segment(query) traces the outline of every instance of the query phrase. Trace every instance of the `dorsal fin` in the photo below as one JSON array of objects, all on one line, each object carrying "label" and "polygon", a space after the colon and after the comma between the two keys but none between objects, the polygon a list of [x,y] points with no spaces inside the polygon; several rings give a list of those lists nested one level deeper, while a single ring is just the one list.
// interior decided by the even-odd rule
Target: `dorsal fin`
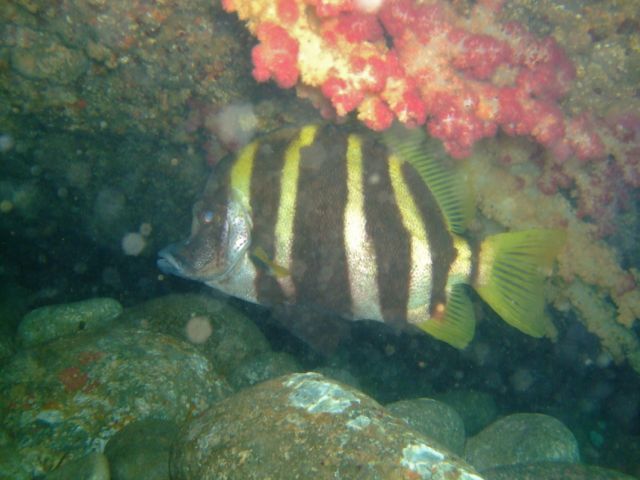
[{"label": "dorsal fin", "polygon": [[384,141],[387,146],[398,158],[411,164],[431,191],[442,211],[448,227],[452,233],[461,234],[466,230],[472,217],[474,208],[469,182],[455,169],[445,164],[447,160],[443,150],[419,128],[409,129],[397,124],[383,134]]}]

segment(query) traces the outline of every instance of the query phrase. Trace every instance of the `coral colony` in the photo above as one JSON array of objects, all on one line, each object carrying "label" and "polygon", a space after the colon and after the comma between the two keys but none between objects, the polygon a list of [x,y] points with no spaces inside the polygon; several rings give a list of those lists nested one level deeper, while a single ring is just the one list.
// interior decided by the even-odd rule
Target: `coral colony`
[{"label": "coral colony", "polygon": [[[509,228],[526,228],[532,226],[567,227],[569,244],[559,260],[560,278],[552,296],[558,308],[570,303],[588,329],[600,337],[605,350],[617,361],[627,359],[636,371],[640,371],[640,345],[631,327],[640,314],[640,294],[636,288],[637,271],[621,269],[615,251],[601,240],[615,232],[620,212],[634,203],[634,187],[640,186],[640,117],[637,113],[565,112],[560,102],[571,91],[577,69],[553,37],[537,37],[520,23],[501,21],[502,0],[479,0],[463,13],[452,3],[433,0],[263,0],[222,0],[225,11],[236,12],[259,41],[252,51],[253,77],[260,82],[273,80],[282,88],[296,87],[299,96],[310,98],[324,116],[338,118],[352,112],[372,130],[386,130],[395,119],[406,125],[420,126],[440,140],[453,158],[468,158],[481,212]],[[513,154],[476,147],[478,140],[495,136],[500,131],[510,136],[528,136],[544,149],[535,159],[530,149]],[[525,169],[513,169],[514,164],[526,165]]]},{"label": "coral colony", "polygon": [[[611,234],[611,217],[617,208],[630,202],[625,194],[616,194],[621,185],[640,187],[640,116],[626,113],[599,122],[586,112],[571,116],[564,114],[558,103],[569,90],[575,77],[575,67],[553,37],[538,38],[517,22],[499,23],[497,17],[503,2],[496,0],[478,1],[468,15],[457,14],[449,3],[440,1],[390,0],[379,2],[347,0],[280,0],[276,2],[224,0],[224,9],[238,13],[260,42],[252,51],[255,79],[262,82],[272,79],[283,88],[298,87],[299,95],[311,97],[325,116],[343,116],[354,110],[361,121],[373,130],[385,130],[396,119],[407,125],[425,125],[431,135],[441,140],[448,153],[455,158],[468,157],[478,139],[496,136],[498,129],[510,135],[530,136],[551,152],[550,161],[545,164],[537,185],[542,193],[552,194],[573,184],[578,189],[579,217],[592,219],[599,225],[601,234]],[[571,157],[587,163],[601,160],[586,179],[580,164],[565,163]],[[606,153],[616,151],[613,163],[605,161]]]},{"label": "coral colony", "polygon": [[573,153],[583,160],[603,155],[604,145],[587,118],[567,118],[556,103],[567,92],[576,74],[573,65],[553,38],[537,38],[516,22],[500,24],[494,18],[501,2],[480,1],[468,17],[461,17],[444,2],[419,3],[412,0],[394,0],[383,2],[376,12],[366,12],[354,1],[280,0],[276,2],[247,2],[228,0],[223,4],[228,11],[237,11],[240,18],[249,20],[249,26],[260,42],[253,50],[254,76],[258,81],[274,80],[280,87],[289,88],[299,83],[318,88],[340,116],[355,110],[360,120],[374,130],[387,129],[395,118],[406,124],[426,125],[431,135],[442,140],[447,151],[454,157],[468,157],[474,143],[483,138],[495,136],[498,127],[508,134],[529,135],[564,159]]}]

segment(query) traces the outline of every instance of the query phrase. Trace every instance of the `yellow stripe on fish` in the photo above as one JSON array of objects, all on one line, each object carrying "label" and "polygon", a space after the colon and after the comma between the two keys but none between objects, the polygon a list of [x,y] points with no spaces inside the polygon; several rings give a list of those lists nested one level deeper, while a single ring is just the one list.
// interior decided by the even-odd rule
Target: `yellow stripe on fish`
[{"label": "yellow stripe on fish", "polygon": [[428,242],[425,226],[414,200],[401,172],[401,160],[392,154],[389,158],[389,172],[394,193],[402,218],[403,224],[409,235],[410,241],[410,263],[409,290],[407,308],[407,319],[410,323],[415,318],[423,319],[429,316],[429,306],[431,294],[431,269],[432,263],[431,252]]},{"label": "yellow stripe on fish", "polygon": [[345,127],[309,125],[299,129],[282,129],[255,141],[216,168],[202,198],[194,210],[193,232],[189,240],[161,251],[159,265],[165,271],[201,281],[228,294],[265,305],[298,304],[350,318],[378,320],[399,327],[412,325],[458,348],[464,348],[473,337],[475,326],[472,304],[465,285],[470,285],[509,323],[530,335],[539,336],[545,332],[543,275],[562,245],[564,236],[562,231],[542,230],[499,234],[473,246],[462,236],[471,216],[472,206],[465,181],[452,169],[444,166],[446,158],[434,155],[432,147],[421,132],[393,131],[383,137],[368,132],[360,133]]},{"label": "yellow stripe on fish", "polygon": [[[285,161],[282,172],[278,212],[275,229],[275,245],[274,262],[290,270],[292,263],[292,253],[294,233],[294,223],[298,193],[298,184],[301,155],[301,149],[311,144],[314,140],[317,130],[317,126],[307,126],[302,128],[298,136],[288,147],[285,153]],[[295,286],[290,277],[284,277],[278,280],[287,298],[295,297]]]},{"label": "yellow stripe on fish", "polygon": [[363,185],[364,179],[363,172],[362,141],[360,137],[352,134],[348,138],[348,143],[346,156],[347,172],[347,200],[345,208],[344,237],[349,277],[349,285],[353,302],[351,314],[352,318],[364,318],[376,320],[383,320],[379,305],[379,297],[377,281],[377,263],[374,248],[370,237],[366,229],[366,220],[364,206],[365,199]]},{"label": "yellow stripe on fish", "polygon": [[248,212],[249,210],[250,187],[253,169],[253,164],[256,150],[258,146],[258,142],[253,142],[244,148],[232,166],[230,182],[231,186],[237,193],[237,198]]}]

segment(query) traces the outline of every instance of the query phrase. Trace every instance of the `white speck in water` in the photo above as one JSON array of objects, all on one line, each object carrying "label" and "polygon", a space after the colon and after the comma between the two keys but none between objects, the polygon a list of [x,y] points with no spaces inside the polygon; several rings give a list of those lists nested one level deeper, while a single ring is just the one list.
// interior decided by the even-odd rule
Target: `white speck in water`
[{"label": "white speck in water", "polygon": [[126,233],[122,239],[121,245],[123,250],[126,255],[135,256],[139,255],[144,249],[146,245],[146,241],[144,237],[139,233],[135,232]]},{"label": "white speck in water", "polygon": [[213,329],[211,325],[210,319],[204,316],[195,316],[190,318],[186,326],[186,335],[189,341],[196,344],[201,344],[207,341],[213,332]]},{"label": "white speck in water", "polygon": [[7,133],[4,133],[0,134],[0,152],[4,153],[9,151],[10,150],[14,147],[15,143],[13,136]]},{"label": "white speck in water", "polygon": [[141,224],[139,228],[139,232],[142,236],[147,237],[151,234],[152,230],[152,226],[150,223],[146,222]]}]

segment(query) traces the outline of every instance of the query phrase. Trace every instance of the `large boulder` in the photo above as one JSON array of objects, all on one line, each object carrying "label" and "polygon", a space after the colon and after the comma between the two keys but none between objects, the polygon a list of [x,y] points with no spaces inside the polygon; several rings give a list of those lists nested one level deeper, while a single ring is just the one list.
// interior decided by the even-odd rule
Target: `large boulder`
[{"label": "large boulder", "polygon": [[315,373],[298,373],[274,379],[246,389],[214,405],[202,415],[188,423],[174,443],[170,461],[171,479],[176,480],[253,479],[364,478],[389,479],[413,478],[417,479],[456,478],[460,480],[481,480],[474,470],[460,459],[409,427],[405,422],[391,415],[371,398],[356,390]]},{"label": "large boulder", "polygon": [[578,463],[580,458],[577,440],[569,429],[561,422],[555,418],[547,415],[527,413],[509,415],[498,420],[467,441],[465,459],[481,471],[499,466],[548,462]]}]

